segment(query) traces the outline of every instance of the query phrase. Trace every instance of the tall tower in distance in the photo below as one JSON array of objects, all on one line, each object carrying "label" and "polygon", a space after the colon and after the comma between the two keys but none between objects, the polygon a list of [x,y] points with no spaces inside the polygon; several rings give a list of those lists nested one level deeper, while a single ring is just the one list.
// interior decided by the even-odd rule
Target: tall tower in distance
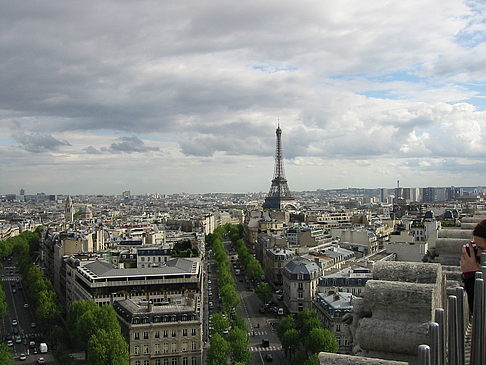
[{"label": "tall tower in distance", "polygon": [[66,199],[65,205],[64,218],[66,223],[72,223],[74,220],[74,210],[72,198],[69,194]]},{"label": "tall tower in distance", "polygon": [[281,140],[282,130],[278,124],[276,131],[276,146],[275,159],[274,176],[272,180],[271,187],[268,195],[265,199],[265,201],[262,207],[265,209],[282,209],[288,205],[295,205],[295,200],[290,193],[285,176],[283,162],[282,144]]}]

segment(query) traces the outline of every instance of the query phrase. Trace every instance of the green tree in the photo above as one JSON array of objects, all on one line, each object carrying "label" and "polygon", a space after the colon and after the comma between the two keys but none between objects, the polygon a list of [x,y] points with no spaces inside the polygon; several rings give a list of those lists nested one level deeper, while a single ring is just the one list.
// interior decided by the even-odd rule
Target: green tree
[{"label": "green tree", "polygon": [[304,363],[304,365],[320,365],[320,363],[318,357],[318,353],[316,353],[309,357]]},{"label": "green tree", "polygon": [[293,315],[288,315],[282,319],[278,325],[277,329],[277,333],[279,338],[282,339],[284,334],[287,330],[294,329],[296,325]]},{"label": "green tree", "polygon": [[229,284],[226,284],[220,288],[221,297],[226,311],[229,312],[239,304],[239,297],[237,294],[234,284],[233,285]]},{"label": "green tree", "polygon": [[217,313],[212,316],[212,326],[214,331],[219,334],[223,334],[223,331],[228,329],[229,325],[229,320],[220,313]]},{"label": "green tree", "polygon": [[227,361],[229,353],[230,346],[226,340],[220,335],[216,333],[212,337],[210,343],[210,347],[208,353],[208,359],[209,365],[227,365]]},{"label": "green tree", "polygon": [[38,298],[37,303],[36,314],[37,320],[41,322],[46,328],[50,329],[54,319],[56,319],[60,314],[60,310],[59,305],[57,302],[57,297],[55,292],[51,290],[43,290],[38,293]]},{"label": "green tree", "polygon": [[250,256],[249,261],[247,267],[247,273],[250,278],[254,280],[260,280],[262,276],[264,273],[260,263],[252,256]]},{"label": "green tree", "polygon": [[289,329],[287,330],[286,330],[282,337],[282,347],[284,348],[285,352],[286,355],[290,354],[291,355],[300,345],[300,337],[298,331],[295,329]]},{"label": "green tree", "polygon": [[337,341],[335,337],[331,331],[326,329],[320,328],[313,328],[310,332],[309,336],[307,336],[304,343],[307,350],[312,353],[326,352],[330,352],[335,353],[339,350],[339,346]]},{"label": "green tree", "polygon": [[124,339],[119,332],[107,331],[104,329],[97,329],[88,341],[87,360],[88,365],[129,365],[129,357],[128,346]]},{"label": "green tree", "polygon": [[0,363],[3,365],[14,365],[14,360],[12,354],[12,353],[8,347],[4,344],[0,344]]},{"label": "green tree", "polygon": [[264,282],[260,283],[259,283],[255,290],[255,292],[260,299],[261,299],[263,303],[265,303],[269,302],[272,298],[273,292],[269,284]]},{"label": "green tree", "polygon": [[248,336],[247,332],[241,329],[237,328],[233,328],[230,333],[228,337],[229,342],[231,351],[231,359],[235,362],[240,362],[248,365],[251,359],[251,355],[249,351],[249,343]]}]

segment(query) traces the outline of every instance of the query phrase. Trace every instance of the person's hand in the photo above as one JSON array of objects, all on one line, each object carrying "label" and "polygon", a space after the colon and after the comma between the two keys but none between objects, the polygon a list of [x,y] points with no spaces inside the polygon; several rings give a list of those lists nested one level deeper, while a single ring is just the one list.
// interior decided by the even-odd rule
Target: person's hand
[{"label": "person's hand", "polygon": [[478,271],[480,270],[480,266],[474,254],[475,253],[473,248],[471,244],[468,244],[471,255],[469,255],[466,249],[466,245],[462,247],[462,255],[460,261],[460,265],[463,272],[467,272]]}]

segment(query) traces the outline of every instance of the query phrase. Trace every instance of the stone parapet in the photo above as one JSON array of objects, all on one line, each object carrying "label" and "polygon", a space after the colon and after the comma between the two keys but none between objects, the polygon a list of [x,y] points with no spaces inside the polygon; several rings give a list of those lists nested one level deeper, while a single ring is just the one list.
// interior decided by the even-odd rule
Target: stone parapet
[{"label": "stone parapet", "polygon": [[428,324],[433,318],[435,308],[444,308],[446,280],[440,264],[401,262],[380,262],[375,264],[373,272],[373,280],[368,281],[363,292],[363,297],[353,300],[353,325],[358,325],[351,329],[353,336],[353,350],[354,354],[377,358],[404,361],[415,364],[419,344],[429,344]]},{"label": "stone parapet", "polygon": [[322,365],[409,365],[405,362],[388,360],[362,357],[329,353],[323,352],[319,354],[319,363]]}]

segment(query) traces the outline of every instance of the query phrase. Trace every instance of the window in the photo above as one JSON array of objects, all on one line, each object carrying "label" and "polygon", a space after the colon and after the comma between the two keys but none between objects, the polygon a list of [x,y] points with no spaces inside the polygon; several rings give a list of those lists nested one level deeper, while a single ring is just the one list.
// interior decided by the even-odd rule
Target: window
[{"label": "window", "polygon": [[149,336],[148,332],[143,332],[143,337],[144,339],[148,339],[149,337]]},{"label": "window", "polygon": [[155,361],[155,365],[161,365],[161,360],[160,359],[156,359]]},{"label": "window", "polygon": [[150,365],[150,361],[148,360],[144,360],[143,364],[146,365]]},{"label": "window", "polygon": [[188,330],[187,329],[183,329],[182,331],[182,335],[185,336],[189,335],[188,334]]},{"label": "window", "polygon": [[197,365],[197,361],[196,357],[192,357],[191,361],[191,365]]},{"label": "window", "polygon": [[187,350],[187,344],[185,341],[183,344],[182,342],[181,350],[182,352],[186,352]]},{"label": "window", "polygon": [[144,351],[143,353],[145,354],[149,354],[149,347],[148,345],[144,345],[143,347]]},{"label": "window", "polygon": [[171,346],[171,352],[173,353],[177,352],[177,345],[176,343],[172,343]]},{"label": "window", "polygon": [[141,362],[138,360],[136,360],[135,363],[135,365],[141,365]]},{"label": "window", "polygon": [[135,347],[134,345],[134,353],[135,355],[139,355],[140,353],[140,346],[136,345]]},{"label": "window", "polygon": [[135,332],[134,334],[134,338],[135,340],[139,340],[140,338],[140,333],[139,332]]},{"label": "window", "polygon": [[298,292],[298,299],[303,299],[304,298],[303,293],[304,292]]},{"label": "window", "polygon": [[158,344],[155,344],[154,348],[155,354],[160,354],[160,344],[156,343]]},{"label": "window", "polygon": [[196,333],[196,328],[192,328],[192,334],[191,332],[192,336],[195,336],[197,332]]},{"label": "window", "polygon": [[178,358],[172,358],[172,365],[177,365],[177,361],[178,363],[177,359]]},{"label": "window", "polygon": [[340,324],[336,324],[336,332],[340,332],[341,331]]},{"label": "window", "polygon": [[163,359],[163,361],[164,365],[168,365],[169,364],[169,360],[167,359]]},{"label": "window", "polygon": [[168,349],[168,344],[166,343],[164,343],[163,347],[163,351],[164,353],[168,353],[169,352]]},{"label": "window", "polygon": [[176,337],[176,332],[177,331],[173,330],[171,332],[172,337]]},{"label": "window", "polygon": [[145,260],[145,258],[143,257],[141,257],[141,261],[144,262]]},{"label": "window", "polygon": [[160,338],[160,331],[156,331],[155,334],[155,338]]},{"label": "window", "polygon": [[182,360],[182,365],[188,365],[188,358],[187,357],[183,357]]},{"label": "window", "polygon": [[191,350],[196,350],[197,348],[197,343],[196,342],[192,342],[191,348],[193,349]]},{"label": "window", "polygon": [[298,303],[298,311],[303,311],[303,303]]},{"label": "window", "polygon": [[298,290],[303,290],[303,283],[298,283]]},{"label": "window", "polygon": [[163,335],[163,337],[168,337],[168,331],[166,330],[164,330]]}]

